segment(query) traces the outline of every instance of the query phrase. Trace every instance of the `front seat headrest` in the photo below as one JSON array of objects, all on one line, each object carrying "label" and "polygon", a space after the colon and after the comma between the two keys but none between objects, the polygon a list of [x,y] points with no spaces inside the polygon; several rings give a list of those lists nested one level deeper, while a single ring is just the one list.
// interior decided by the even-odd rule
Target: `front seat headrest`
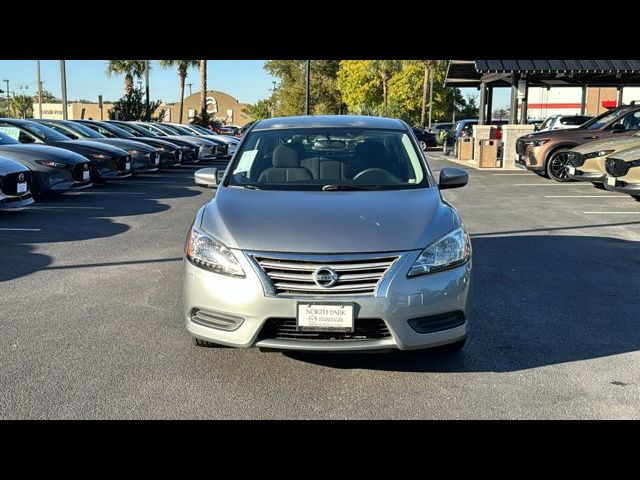
[{"label": "front seat headrest", "polygon": [[300,161],[297,152],[293,149],[285,145],[279,145],[273,150],[272,159],[272,163],[274,167],[281,168],[295,168],[300,166]]}]

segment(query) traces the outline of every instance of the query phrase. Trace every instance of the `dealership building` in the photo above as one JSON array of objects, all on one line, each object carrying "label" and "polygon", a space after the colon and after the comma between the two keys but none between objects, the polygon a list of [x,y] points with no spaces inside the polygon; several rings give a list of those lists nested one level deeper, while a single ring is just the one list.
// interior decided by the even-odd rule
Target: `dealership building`
[{"label": "dealership building", "polygon": [[[226,93],[218,91],[207,91],[206,102],[209,118],[225,124],[243,125],[253,120],[243,112],[245,105],[237,99]],[[108,112],[113,108],[113,103],[103,103],[101,110],[99,103],[72,102],[67,104],[67,113],[68,119],[92,119],[96,120],[109,118]],[[185,97],[182,123],[189,123],[200,111],[200,92]],[[167,104],[163,103],[156,112],[156,116],[164,109],[164,121],[178,123],[179,119],[180,102]],[[42,118],[49,119],[63,119],[63,103],[42,103]],[[35,101],[33,106],[34,118],[40,118],[39,104]]]}]

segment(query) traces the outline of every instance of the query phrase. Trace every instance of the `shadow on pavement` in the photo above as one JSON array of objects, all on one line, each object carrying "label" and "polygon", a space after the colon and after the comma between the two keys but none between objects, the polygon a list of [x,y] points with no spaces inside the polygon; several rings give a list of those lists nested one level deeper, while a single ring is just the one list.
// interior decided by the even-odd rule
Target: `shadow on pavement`
[{"label": "shadow on pavement", "polygon": [[433,351],[396,351],[386,354],[314,354],[298,352],[285,354],[300,361],[336,368],[415,372],[476,372],[480,371],[507,372],[615,355],[640,350],[640,326],[638,321],[640,304],[640,243],[603,237],[573,236],[506,236],[473,238],[474,260],[472,304],[472,317],[467,345],[459,354],[444,354]]},{"label": "shadow on pavement", "polygon": [[[117,222],[114,218],[157,213],[168,210],[171,206],[161,202],[162,200],[196,196],[203,194],[200,189],[185,188],[194,187],[192,170],[167,172],[159,175],[147,175],[101,185],[95,185],[85,190],[46,197],[32,206],[18,211],[0,211],[0,282],[18,278],[48,267],[52,259],[47,255],[35,252],[35,243],[70,242],[115,236],[130,230],[126,224]],[[23,231],[11,229],[34,229],[41,231]]]}]

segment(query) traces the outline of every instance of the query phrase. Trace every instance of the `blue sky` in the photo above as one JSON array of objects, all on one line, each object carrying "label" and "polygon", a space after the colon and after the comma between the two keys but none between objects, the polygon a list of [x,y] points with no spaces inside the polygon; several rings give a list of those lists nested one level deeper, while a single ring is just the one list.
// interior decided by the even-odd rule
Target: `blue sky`
[{"label": "blue sky", "polygon": [[[208,88],[226,92],[244,103],[253,103],[268,96],[274,79],[263,68],[265,60],[208,60]],[[123,77],[119,76],[108,77],[105,73],[106,60],[68,60],[66,64],[67,84],[67,95],[69,100],[87,99],[97,101],[97,95],[102,94],[105,100],[116,100],[123,95]],[[0,80],[9,79],[11,92],[21,93],[20,86],[24,86],[22,91],[31,94],[36,93],[36,60],[0,60]],[[151,97],[170,103],[179,101],[179,84],[176,69],[161,69],[156,61],[152,61],[150,80]],[[61,93],[60,80],[60,65],[58,60],[42,60],[41,65],[41,78],[45,89],[60,97]],[[509,89],[495,89],[494,98],[494,108],[509,107]],[[187,83],[193,83],[192,92],[199,91],[199,69],[191,69],[187,78]],[[477,96],[477,89],[461,89],[464,97],[468,94]],[[5,90],[6,84],[0,81],[0,89]],[[185,87],[185,96],[190,91]]]},{"label": "blue sky", "polygon": [[[209,89],[223,91],[237,98],[240,102],[251,103],[268,96],[274,79],[263,69],[264,61],[258,60],[208,60],[207,84]],[[115,100],[123,96],[123,77],[119,76],[108,77],[105,73],[106,60],[67,60],[66,64],[67,86],[67,96],[69,100],[85,99],[97,101],[97,95],[102,94],[105,100]],[[33,95],[36,91],[36,60],[0,60],[0,80],[9,79],[11,92],[20,93],[20,85],[28,86],[27,92]],[[150,75],[150,87],[152,99],[160,99],[168,103],[179,101],[179,80],[175,69],[161,69],[156,61],[152,61],[152,67]],[[42,60],[41,65],[41,77],[43,88],[60,97],[61,93],[60,72],[60,63],[56,60]],[[193,83],[192,92],[199,92],[199,69],[191,69],[185,83]],[[5,91],[6,85],[2,80],[0,88]],[[185,86],[185,96],[190,91]]]}]

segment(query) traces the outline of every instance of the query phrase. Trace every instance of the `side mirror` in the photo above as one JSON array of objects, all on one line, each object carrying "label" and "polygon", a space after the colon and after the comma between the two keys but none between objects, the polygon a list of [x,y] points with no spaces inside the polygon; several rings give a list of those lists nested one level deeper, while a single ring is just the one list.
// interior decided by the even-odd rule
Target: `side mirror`
[{"label": "side mirror", "polygon": [[459,168],[444,168],[440,171],[439,184],[439,189],[446,189],[457,188],[465,186],[468,182],[468,174],[466,171]]},{"label": "side mirror", "polygon": [[209,188],[216,188],[218,185],[218,168],[202,168],[204,169],[197,170],[194,175],[195,184]]},{"label": "side mirror", "polygon": [[618,132],[625,131],[626,129],[626,128],[623,124],[617,123],[612,126],[612,132]]}]

